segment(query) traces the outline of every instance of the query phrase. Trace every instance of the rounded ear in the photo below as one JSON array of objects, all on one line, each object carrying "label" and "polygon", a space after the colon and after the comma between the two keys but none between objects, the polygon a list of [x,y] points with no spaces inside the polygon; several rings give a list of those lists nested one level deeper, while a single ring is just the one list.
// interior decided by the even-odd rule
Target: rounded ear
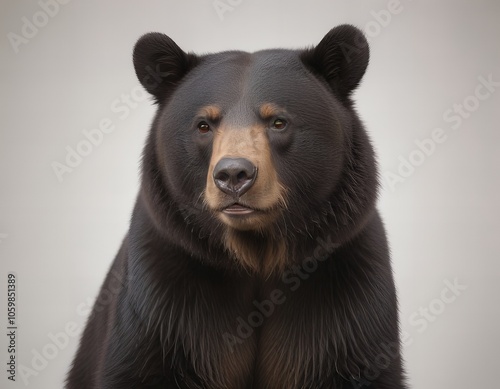
[{"label": "rounded ear", "polygon": [[135,45],[133,53],[133,59],[135,71],[140,82],[149,93],[155,97],[156,102],[162,101],[174,88],[178,83],[198,62],[198,56],[186,53],[170,38],[166,35],[161,33],[149,33],[142,36]]},{"label": "rounded ear", "polygon": [[351,25],[344,24],[336,27],[329,31],[316,47],[306,50],[301,54],[301,58],[304,64],[310,68],[313,72],[321,75],[338,95],[342,99],[347,99],[353,90],[357,87],[363,76],[367,67],[369,60],[369,45],[362,31]]}]

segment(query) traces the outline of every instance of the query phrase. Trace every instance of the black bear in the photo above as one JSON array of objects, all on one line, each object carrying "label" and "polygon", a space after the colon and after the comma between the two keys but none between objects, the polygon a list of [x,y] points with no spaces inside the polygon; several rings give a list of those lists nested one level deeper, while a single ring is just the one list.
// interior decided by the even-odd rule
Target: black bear
[{"label": "black bear", "polygon": [[157,112],[143,153],[141,185],[128,232],[100,292],[67,379],[67,388],[214,388],[240,389],[405,388],[399,337],[397,301],[385,231],[376,207],[377,169],[372,145],[354,108],[351,95],[364,74],[369,60],[368,43],[360,30],[347,24],[332,29],[317,46],[301,50],[272,49],[255,52],[229,51],[201,56],[185,52],[168,37],[159,33],[148,33],[136,43],[133,56],[137,78],[157,102]]}]

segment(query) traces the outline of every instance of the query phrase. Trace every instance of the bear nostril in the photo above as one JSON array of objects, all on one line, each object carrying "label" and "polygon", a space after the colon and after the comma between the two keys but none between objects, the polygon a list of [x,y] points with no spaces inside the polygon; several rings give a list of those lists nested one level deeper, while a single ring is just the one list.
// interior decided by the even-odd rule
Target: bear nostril
[{"label": "bear nostril", "polygon": [[237,181],[239,182],[243,181],[247,179],[247,175],[244,171],[240,171],[242,172],[238,173],[237,177]]},{"label": "bear nostril", "polygon": [[230,178],[229,174],[228,174],[224,172],[220,172],[215,178],[217,180],[224,182],[228,182]]},{"label": "bear nostril", "polygon": [[215,185],[223,192],[232,196],[237,197],[242,195],[247,191],[248,191],[255,181],[257,170],[254,164],[245,158],[223,158],[215,165],[213,175]]}]

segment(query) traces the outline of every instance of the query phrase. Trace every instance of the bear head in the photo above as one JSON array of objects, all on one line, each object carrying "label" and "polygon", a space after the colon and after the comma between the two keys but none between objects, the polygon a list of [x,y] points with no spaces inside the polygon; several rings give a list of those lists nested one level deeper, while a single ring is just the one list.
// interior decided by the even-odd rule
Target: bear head
[{"label": "bear head", "polygon": [[158,33],[149,33],[140,38],[134,49],[134,65],[139,80],[156,101],[158,108],[144,152],[141,196],[152,219],[163,236],[205,262],[224,267],[235,266],[266,276],[281,272],[294,262],[300,261],[316,247],[319,239],[341,245],[357,234],[373,212],[377,189],[376,169],[373,151],[366,133],[354,109],[351,96],[365,72],[369,58],[368,44],[361,31],[351,25],[342,25],[331,30],[316,47],[300,50],[273,49],[255,52],[229,51],[204,55],[187,54],[168,36]]}]

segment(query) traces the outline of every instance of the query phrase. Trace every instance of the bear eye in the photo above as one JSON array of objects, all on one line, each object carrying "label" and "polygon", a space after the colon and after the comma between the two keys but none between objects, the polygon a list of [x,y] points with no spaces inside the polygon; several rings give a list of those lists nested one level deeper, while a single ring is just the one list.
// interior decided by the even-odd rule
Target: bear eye
[{"label": "bear eye", "polygon": [[279,118],[278,118],[274,120],[272,124],[272,129],[280,131],[285,129],[287,125],[287,121],[283,119]]},{"label": "bear eye", "polygon": [[205,134],[209,132],[210,131],[210,127],[208,123],[204,121],[202,121],[198,123],[197,127],[200,133]]}]

